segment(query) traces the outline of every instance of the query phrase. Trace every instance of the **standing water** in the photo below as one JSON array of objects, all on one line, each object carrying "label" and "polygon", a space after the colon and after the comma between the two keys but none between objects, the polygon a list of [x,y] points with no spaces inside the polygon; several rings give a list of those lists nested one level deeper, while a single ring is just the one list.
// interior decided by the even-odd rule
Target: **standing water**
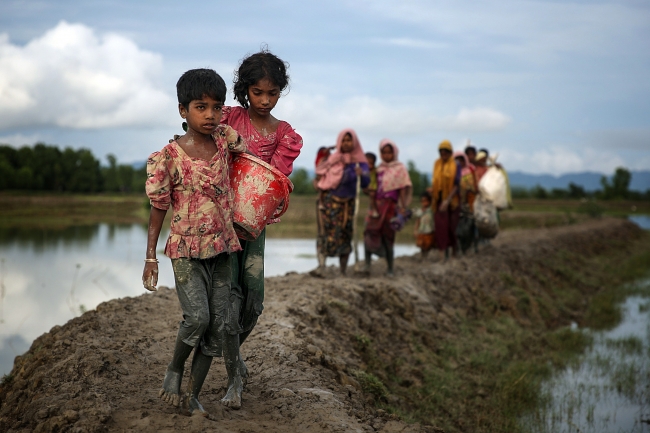
[{"label": "standing water", "polygon": [[[146,293],[141,280],[145,254],[147,230],[146,226],[137,224],[121,225],[100,224],[95,226],[74,227],[59,231],[37,230],[0,230],[0,376],[11,372],[14,358],[27,350],[34,339],[56,325],[60,325],[105,301],[128,296],[137,296]],[[315,239],[266,239],[265,276],[283,275],[288,272],[305,272],[317,267]],[[157,248],[160,261],[159,286],[174,287],[174,280],[170,261],[162,254],[167,234],[162,232]],[[418,249],[413,245],[396,245],[396,255],[414,254]],[[330,265],[338,261],[331,259]]]},{"label": "standing water", "polygon": [[[623,320],[617,327],[609,331],[593,332],[593,345],[578,361],[579,365],[574,365],[558,373],[542,386],[543,403],[536,413],[527,416],[521,421],[525,431],[540,433],[596,433],[619,432],[633,433],[650,432],[650,298],[630,295],[622,306]],[[650,279],[640,283],[645,288],[650,290]]]}]

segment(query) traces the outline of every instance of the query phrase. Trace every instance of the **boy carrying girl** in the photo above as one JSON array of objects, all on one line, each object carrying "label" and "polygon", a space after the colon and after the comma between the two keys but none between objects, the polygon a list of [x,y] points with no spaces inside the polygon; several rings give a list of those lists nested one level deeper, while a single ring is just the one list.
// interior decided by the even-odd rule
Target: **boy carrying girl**
[{"label": "boy carrying girl", "polygon": [[[168,366],[159,395],[162,400],[177,407],[182,402],[185,409],[192,414],[208,415],[198,400],[198,395],[209,370],[213,357],[223,355],[228,375],[228,390],[221,403],[236,410],[241,407],[242,379],[239,369],[239,314],[242,295],[240,287],[231,284],[231,263],[229,254],[242,249],[233,227],[233,193],[230,187],[229,170],[232,154],[246,151],[245,141],[229,126],[220,124],[227,86],[215,71],[208,69],[196,69],[185,72],[178,81],[177,88],[180,115],[187,123],[187,133],[148,158],[146,190],[151,206],[143,283],[146,289],[155,291],[158,277],[158,261],[156,257],[156,246],[166,212],[171,207],[173,212],[169,237],[164,252],[172,261],[177,294],[183,313],[171,362]],[[181,384],[185,362],[194,349],[187,392],[181,397]]]}]

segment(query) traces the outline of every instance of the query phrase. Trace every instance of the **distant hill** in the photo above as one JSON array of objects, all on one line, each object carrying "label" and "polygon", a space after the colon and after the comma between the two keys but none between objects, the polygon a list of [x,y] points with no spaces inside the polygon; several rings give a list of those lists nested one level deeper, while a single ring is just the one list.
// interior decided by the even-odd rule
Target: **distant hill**
[{"label": "distant hill", "polygon": [[[572,173],[559,176],[530,174],[516,171],[508,172],[510,184],[517,187],[531,188],[538,185],[546,189],[559,188],[566,189],[570,182],[583,187],[587,191],[593,191],[603,189],[599,181],[604,174],[593,172]],[[631,171],[632,177],[630,185],[630,190],[634,190],[644,192],[650,188],[650,170],[642,171]]]}]

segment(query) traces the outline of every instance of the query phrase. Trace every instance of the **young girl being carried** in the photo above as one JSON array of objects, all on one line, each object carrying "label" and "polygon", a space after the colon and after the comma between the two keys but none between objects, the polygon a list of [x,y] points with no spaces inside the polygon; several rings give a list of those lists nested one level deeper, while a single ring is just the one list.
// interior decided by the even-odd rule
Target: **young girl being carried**
[{"label": "young girl being carried", "polygon": [[396,231],[400,229],[399,224],[395,224],[394,217],[402,217],[396,220],[404,220],[407,208],[411,201],[412,185],[406,166],[398,160],[399,149],[393,141],[385,139],[380,142],[379,150],[382,162],[377,168],[378,188],[376,194],[376,205],[379,215],[378,217],[370,217],[366,219],[366,228],[364,234],[365,258],[365,272],[370,273],[371,255],[375,254],[387,259],[387,274],[391,277],[394,273],[394,243]]},{"label": "young girl being carried", "polygon": [[[173,213],[169,237],[164,252],[171,259],[178,297],[183,313],[179,328],[172,359],[168,366],[159,395],[162,400],[178,407],[182,399],[186,411],[208,416],[197,398],[214,357],[224,355],[230,384],[240,388],[242,380],[235,368],[239,351],[237,335],[239,328],[236,314],[240,309],[241,293],[237,287],[231,287],[231,269],[230,254],[241,249],[233,225],[232,194],[229,178],[229,165],[232,152],[246,151],[246,144],[233,129],[219,123],[226,94],[224,80],[211,69],[189,70],[178,80],[177,87],[180,114],[186,121],[187,133],[150,156],[147,162],[146,192],[150,200],[151,205],[143,283],[147,290],[156,290],[158,271],[156,246],[166,212],[171,206]],[[181,399],[181,384],[185,361],[194,349],[187,394]],[[239,408],[241,398],[228,393],[222,401],[227,406]]]},{"label": "young girl being carried", "polygon": [[[293,169],[293,163],[300,153],[303,143],[301,136],[286,121],[278,120],[271,113],[289,82],[286,63],[265,49],[243,59],[235,74],[233,91],[235,98],[241,106],[224,107],[221,122],[234,128],[247,142],[249,152],[276,168],[288,177]],[[242,251],[232,255],[233,284],[241,288],[244,297],[240,319],[242,332],[239,336],[241,346],[254,328],[263,309],[264,291],[264,265],[265,229],[260,236],[252,241],[240,240]],[[245,381],[248,373],[245,365],[240,355],[240,369]],[[267,224],[279,222],[277,218]]]}]

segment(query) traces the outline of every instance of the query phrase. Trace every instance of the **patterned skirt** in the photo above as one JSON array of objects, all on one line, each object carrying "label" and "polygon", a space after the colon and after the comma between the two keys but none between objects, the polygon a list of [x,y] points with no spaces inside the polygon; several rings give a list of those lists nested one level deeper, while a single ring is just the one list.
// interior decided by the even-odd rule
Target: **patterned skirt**
[{"label": "patterned skirt", "polygon": [[327,257],[334,257],[351,254],[352,249],[353,223],[355,203],[353,198],[346,199],[337,197],[333,195],[329,191],[322,196],[320,205],[318,211],[318,229],[317,248],[320,253]]}]

